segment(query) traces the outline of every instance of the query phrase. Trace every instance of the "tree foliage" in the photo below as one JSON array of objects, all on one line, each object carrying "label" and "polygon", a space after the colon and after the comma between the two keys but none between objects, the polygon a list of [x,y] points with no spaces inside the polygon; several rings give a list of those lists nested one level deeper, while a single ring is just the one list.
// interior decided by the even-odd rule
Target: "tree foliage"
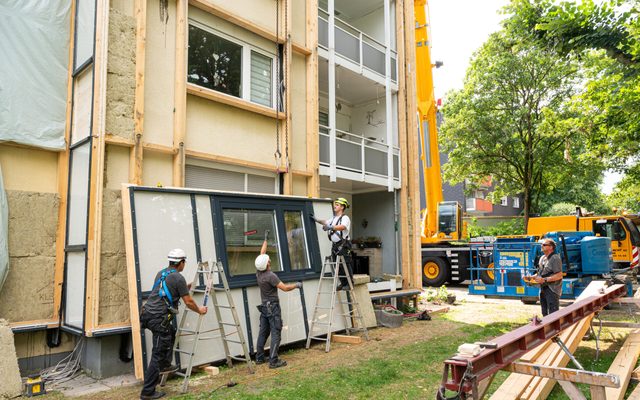
[{"label": "tree foliage", "polygon": [[565,151],[578,153],[581,142],[572,140],[578,133],[573,128],[572,119],[576,118],[568,103],[577,88],[578,71],[576,62],[570,58],[558,57],[555,52],[539,46],[533,41],[505,30],[492,35],[475,55],[467,72],[463,89],[449,94],[444,108],[445,122],[441,130],[443,147],[449,152],[449,161],[445,166],[445,179],[453,183],[464,181],[479,182],[491,175],[496,183],[495,196],[523,193],[525,220],[535,207],[542,193],[549,193],[567,183],[571,176],[586,168],[577,157],[570,162],[565,157]]},{"label": "tree foliage", "polygon": [[[511,16],[505,21],[505,27],[529,35],[542,46],[552,49],[562,56],[578,57],[582,60],[585,77],[585,89],[575,100],[575,107],[581,107],[582,118],[576,120],[576,128],[585,134],[586,155],[605,163],[607,167],[625,172],[633,179],[640,179],[640,73],[640,1],[606,0],[597,2],[590,0],[556,3],[546,0],[512,0],[505,12]],[[633,185],[623,185],[616,196],[633,198]],[[621,192],[628,189],[632,191],[626,195]]]},{"label": "tree foliage", "polygon": [[483,226],[479,224],[477,218],[473,218],[468,225],[468,229],[470,237],[496,236],[507,235],[519,235],[525,233],[523,218],[514,218],[508,221],[503,221],[491,226]]},{"label": "tree foliage", "polygon": [[626,176],[617,184],[612,193],[608,196],[607,201],[610,207],[633,213],[640,213],[640,184],[637,180],[630,176]]}]

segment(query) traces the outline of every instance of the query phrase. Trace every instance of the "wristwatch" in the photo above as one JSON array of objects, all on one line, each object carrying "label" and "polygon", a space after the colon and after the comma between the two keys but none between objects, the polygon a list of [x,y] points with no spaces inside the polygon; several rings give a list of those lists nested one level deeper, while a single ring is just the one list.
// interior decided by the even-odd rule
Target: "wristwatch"
[{"label": "wristwatch", "polygon": [[544,277],[544,283],[547,283],[548,282],[546,277],[545,279]]}]

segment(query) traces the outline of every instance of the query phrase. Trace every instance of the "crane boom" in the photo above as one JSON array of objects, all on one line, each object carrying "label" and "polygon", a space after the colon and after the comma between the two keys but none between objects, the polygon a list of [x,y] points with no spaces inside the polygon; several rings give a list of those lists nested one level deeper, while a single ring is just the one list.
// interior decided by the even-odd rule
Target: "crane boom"
[{"label": "crane boom", "polygon": [[416,78],[417,90],[418,122],[421,150],[421,160],[424,173],[424,189],[426,205],[426,211],[423,216],[423,242],[438,236],[438,204],[443,201],[442,184],[436,122],[436,101],[435,101],[429,38],[428,10],[426,0],[415,0],[414,5],[414,10],[416,21]]}]

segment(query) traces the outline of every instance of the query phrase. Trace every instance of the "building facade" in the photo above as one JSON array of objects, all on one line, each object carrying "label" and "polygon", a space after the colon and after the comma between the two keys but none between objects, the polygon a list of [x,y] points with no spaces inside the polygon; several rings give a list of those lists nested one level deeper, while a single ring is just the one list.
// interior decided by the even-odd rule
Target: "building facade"
[{"label": "building facade", "polygon": [[[345,197],[351,202],[352,238],[377,238],[382,244],[382,272],[403,274],[405,287],[420,286],[419,186],[413,61],[413,3],[400,0],[358,1],[223,0],[76,0],[63,12],[53,14],[67,27],[66,66],[63,77],[61,146],[55,148],[25,139],[29,132],[0,129],[0,160],[8,202],[9,275],[0,293],[0,317],[9,321],[16,335],[16,346],[22,370],[37,369],[69,353],[78,337],[87,337],[84,367],[96,376],[107,376],[128,369],[127,356],[116,356],[126,352],[130,328],[129,303],[121,191],[122,183],[308,197]],[[28,117],[33,107],[9,104]]]}]

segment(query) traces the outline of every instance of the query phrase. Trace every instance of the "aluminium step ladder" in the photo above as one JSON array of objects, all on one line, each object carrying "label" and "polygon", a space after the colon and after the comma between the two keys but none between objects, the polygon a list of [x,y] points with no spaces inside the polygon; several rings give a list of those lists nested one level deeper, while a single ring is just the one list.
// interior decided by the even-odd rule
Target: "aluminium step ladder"
[{"label": "aluminium step ladder", "polygon": [[[218,261],[211,267],[208,262],[202,262],[198,264],[198,268],[190,289],[191,297],[195,293],[203,293],[203,306],[207,306],[208,299],[211,298],[211,305],[215,313],[218,327],[205,332],[219,332],[219,335],[211,337],[200,337],[204,315],[198,314],[195,330],[185,328],[186,323],[189,313],[196,313],[185,306],[182,313],[176,335],[173,352],[176,359],[180,359],[180,354],[188,359],[185,372],[175,372],[175,374],[184,378],[181,389],[181,393],[186,393],[191,375],[198,342],[202,340],[221,338],[228,366],[232,367],[233,360],[246,362],[250,373],[254,373],[254,366],[249,355],[248,345],[245,339],[229,287],[222,263]],[[194,337],[189,349],[180,349],[179,344],[179,337],[193,335]],[[229,343],[242,345],[243,355],[239,357],[231,355],[229,348]],[[224,321],[220,309],[228,309],[234,321]],[[227,304],[220,304],[216,292],[224,292],[227,299]],[[161,374],[160,386],[164,386],[169,373]],[[214,280],[217,274],[220,282],[217,286]]]},{"label": "aluminium step ladder", "polygon": [[[331,340],[334,315],[336,304],[340,305],[339,306],[338,314],[343,317],[345,329],[348,335],[354,332],[363,332],[365,339],[369,340],[368,332],[355,294],[352,279],[348,272],[345,260],[343,256],[338,256],[335,261],[331,261],[331,257],[326,257],[320,276],[314,309],[306,344],[306,349],[309,349],[311,340],[325,341],[325,353],[330,351]],[[337,288],[340,278],[345,278],[348,282],[348,288],[341,288],[345,295],[339,297]],[[324,304],[326,304],[326,295],[331,295],[330,302],[328,306],[322,305],[324,296]],[[344,305],[348,305],[348,311],[345,312]],[[359,327],[355,326],[354,322],[358,323]],[[327,290],[330,285],[331,291]],[[326,330],[321,329],[326,326]],[[315,333],[319,331],[322,333]],[[319,336],[326,334],[326,336]]]}]

